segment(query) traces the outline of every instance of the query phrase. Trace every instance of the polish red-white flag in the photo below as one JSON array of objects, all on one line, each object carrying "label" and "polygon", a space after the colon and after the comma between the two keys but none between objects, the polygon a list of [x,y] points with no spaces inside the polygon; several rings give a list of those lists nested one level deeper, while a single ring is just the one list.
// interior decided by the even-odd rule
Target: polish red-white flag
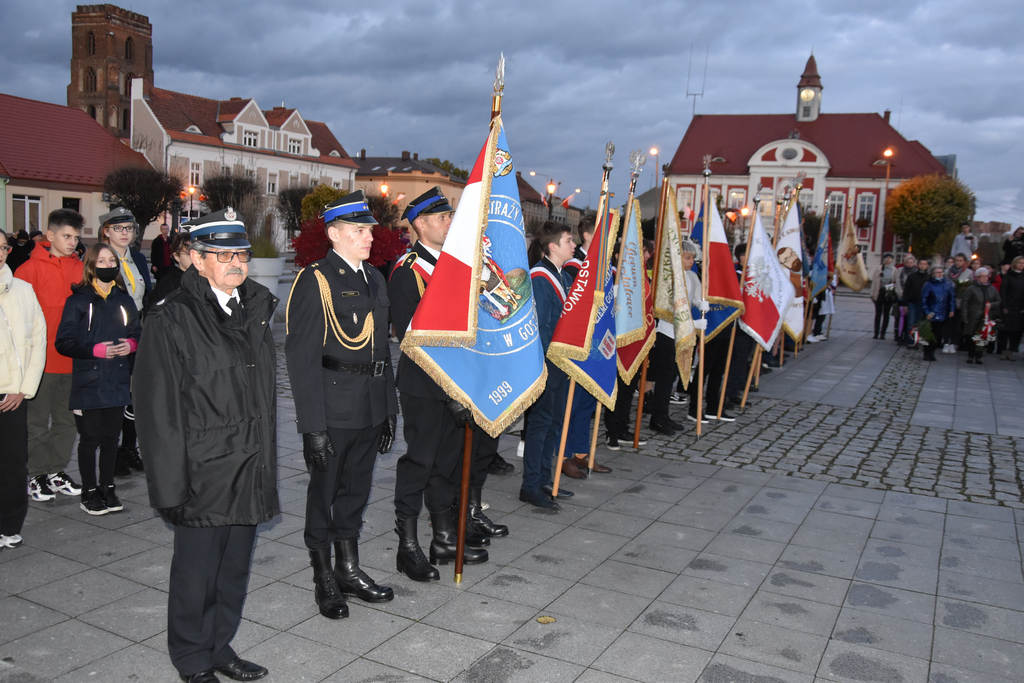
[{"label": "polish red-white flag", "polygon": [[789,272],[780,262],[761,222],[759,211],[755,211],[753,224],[748,242],[746,271],[742,289],[744,308],[740,321],[741,328],[766,350],[770,351],[783,324],[783,312],[789,310],[795,298],[795,292],[790,281]]}]

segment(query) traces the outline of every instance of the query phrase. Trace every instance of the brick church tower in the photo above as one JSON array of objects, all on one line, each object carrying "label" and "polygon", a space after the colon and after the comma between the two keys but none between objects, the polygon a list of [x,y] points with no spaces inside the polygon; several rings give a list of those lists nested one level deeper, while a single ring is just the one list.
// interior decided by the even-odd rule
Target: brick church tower
[{"label": "brick church tower", "polygon": [[130,125],[130,91],[132,78],[142,78],[144,83],[144,95],[148,97],[153,86],[152,45],[152,26],[146,16],[108,4],[79,5],[72,15],[72,54],[70,66],[70,82],[67,88],[67,105],[85,111],[118,137],[128,137]]}]

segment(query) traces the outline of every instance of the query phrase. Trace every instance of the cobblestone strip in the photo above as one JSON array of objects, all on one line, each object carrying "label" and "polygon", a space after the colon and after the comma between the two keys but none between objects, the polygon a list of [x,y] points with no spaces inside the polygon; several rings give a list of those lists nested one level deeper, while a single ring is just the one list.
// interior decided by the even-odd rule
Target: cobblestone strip
[{"label": "cobblestone strip", "polygon": [[1024,487],[1022,481],[1024,439],[909,424],[925,379],[926,369],[915,355],[901,351],[895,355],[854,409],[816,403],[753,397],[735,423],[710,424],[701,440],[697,440],[689,422],[686,431],[671,438],[656,437],[650,442],[660,457],[748,469],[785,472],[793,476],[884,490],[916,493],[948,499],[995,504],[1024,509]]}]

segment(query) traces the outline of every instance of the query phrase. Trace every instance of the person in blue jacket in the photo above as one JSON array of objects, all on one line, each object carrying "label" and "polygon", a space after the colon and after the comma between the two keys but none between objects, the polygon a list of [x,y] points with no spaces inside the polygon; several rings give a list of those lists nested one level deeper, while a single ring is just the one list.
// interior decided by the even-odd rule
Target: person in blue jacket
[{"label": "person in blue jacket", "polygon": [[[526,417],[522,486],[519,494],[520,500],[545,510],[558,511],[559,507],[551,495],[552,462],[558,442],[561,423],[557,418],[565,408],[568,378],[558,367],[546,360],[547,382],[543,393],[527,412]],[[549,220],[542,225],[530,246],[531,279],[538,320],[539,334],[545,355],[553,336],[573,275],[564,265],[574,255],[575,243],[569,227]],[[573,494],[561,488],[558,497],[568,497]]]},{"label": "person in blue jacket", "polygon": [[942,343],[946,353],[951,348],[955,354],[955,347],[951,343],[955,328],[953,322],[956,311],[956,294],[954,284],[949,279],[944,277],[944,270],[940,265],[932,268],[930,279],[923,285],[921,297],[921,307],[926,319],[930,321],[935,338],[935,343],[924,345],[924,361],[935,361],[935,348]]},{"label": "person in blue jacket", "polygon": [[[133,359],[140,333],[139,314],[133,299],[126,291],[116,254],[110,246],[100,243],[89,248],[85,255],[82,282],[74,286],[64,308],[55,343],[58,352],[73,359],[72,382],[69,407],[74,413],[80,440],[78,450],[79,468],[83,483],[80,508],[91,516],[124,510],[113,484],[115,460],[124,407],[130,403],[130,383]],[[97,449],[99,457],[97,478]]]}]

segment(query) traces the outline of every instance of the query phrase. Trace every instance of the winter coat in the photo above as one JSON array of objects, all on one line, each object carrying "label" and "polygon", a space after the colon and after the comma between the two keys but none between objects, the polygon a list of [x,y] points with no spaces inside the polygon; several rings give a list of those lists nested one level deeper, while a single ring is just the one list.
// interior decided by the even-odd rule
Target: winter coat
[{"label": "winter coat", "polygon": [[920,304],[924,285],[929,279],[929,273],[916,270],[908,275],[904,283],[902,301],[908,304],[912,303],[916,304]]},{"label": "winter coat", "polygon": [[57,351],[73,359],[72,383],[69,404],[70,410],[84,410],[124,406],[131,403],[130,385],[134,354],[110,358],[95,355],[106,351],[96,346],[105,342],[118,343],[121,338],[129,339],[133,347],[137,346],[140,331],[139,314],[131,296],[115,284],[105,299],[90,285],[79,285],[75,287],[64,308],[55,343]]},{"label": "winter coat", "polygon": [[964,297],[964,308],[962,314],[962,332],[967,335],[973,335],[980,327],[984,318],[985,304],[990,303],[989,319],[997,319],[1001,317],[1000,300],[999,294],[995,287],[990,284],[983,285],[975,281],[968,289]]},{"label": "winter coat", "polygon": [[1014,238],[1005,240],[1002,247],[1003,251],[1003,258],[1000,262],[1000,265],[1005,264],[1010,265],[1016,256],[1024,256],[1024,237],[1014,239]]},{"label": "winter coat", "polygon": [[1024,273],[1011,270],[1004,275],[1000,292],[1002,315],[1002,330],[1006,332],[1021,332],[1024,328]]},{"label": "winter coat", "polygon": [[10,269],[5,263],[0,269],[0,396],[10,393],[21,393],[30,399],[34,397],[42,376],[46,353],[46,322],[31,286],[22,280],[14,278]]},{"label": "winter coat", "polygon": [[152,290],[150,296],[143,313],[147,315],[154,306],[180,287],[181,278],[184,272],[175,265],[165,271]]},{"label": "winter coat", "polygon": [[955,288],[952,282],[945,278],[939,279],[930,278],[923,286],[921,300],[922,309],[925,316],[932,315],[934,320],[943,321],[952,316],[956,309],[956,303]]},{"label": "winter coat", "polygon": [[44,373],[68,374],[72,373],[72,360],[56,351],[54,344],[65,303],[70,295],[72,286],[82,280],[83,264],[76,254],[65,257],[53,257],[49,252],[50,242],[40,241],[35,247],[28,261],[20,266],[15,273],[15,277],[28,282],[32,287],[45,318],[47,335],[47,348]]},{"label": "winter coat", "polygon": [[888,285],[892,285],[897,272],[894,266],[891,264],[887,266],[880,265],[873,268],[870,276],[871,282],[870,298],[877,303],[879,296],[884,294]]},{"label": "winter coat", "polygon": [[138,436],[152,505],[172,524],[194,527],[260,524],[280,513],[277,493],[275,349],[270,326],[277,299],[263,286],[248,279],[239,287],[242,315],[229,315],[221,308],[208,281],[192,267],[182,275],[181,287],[152,309],[140,342],[132,385]]}]

